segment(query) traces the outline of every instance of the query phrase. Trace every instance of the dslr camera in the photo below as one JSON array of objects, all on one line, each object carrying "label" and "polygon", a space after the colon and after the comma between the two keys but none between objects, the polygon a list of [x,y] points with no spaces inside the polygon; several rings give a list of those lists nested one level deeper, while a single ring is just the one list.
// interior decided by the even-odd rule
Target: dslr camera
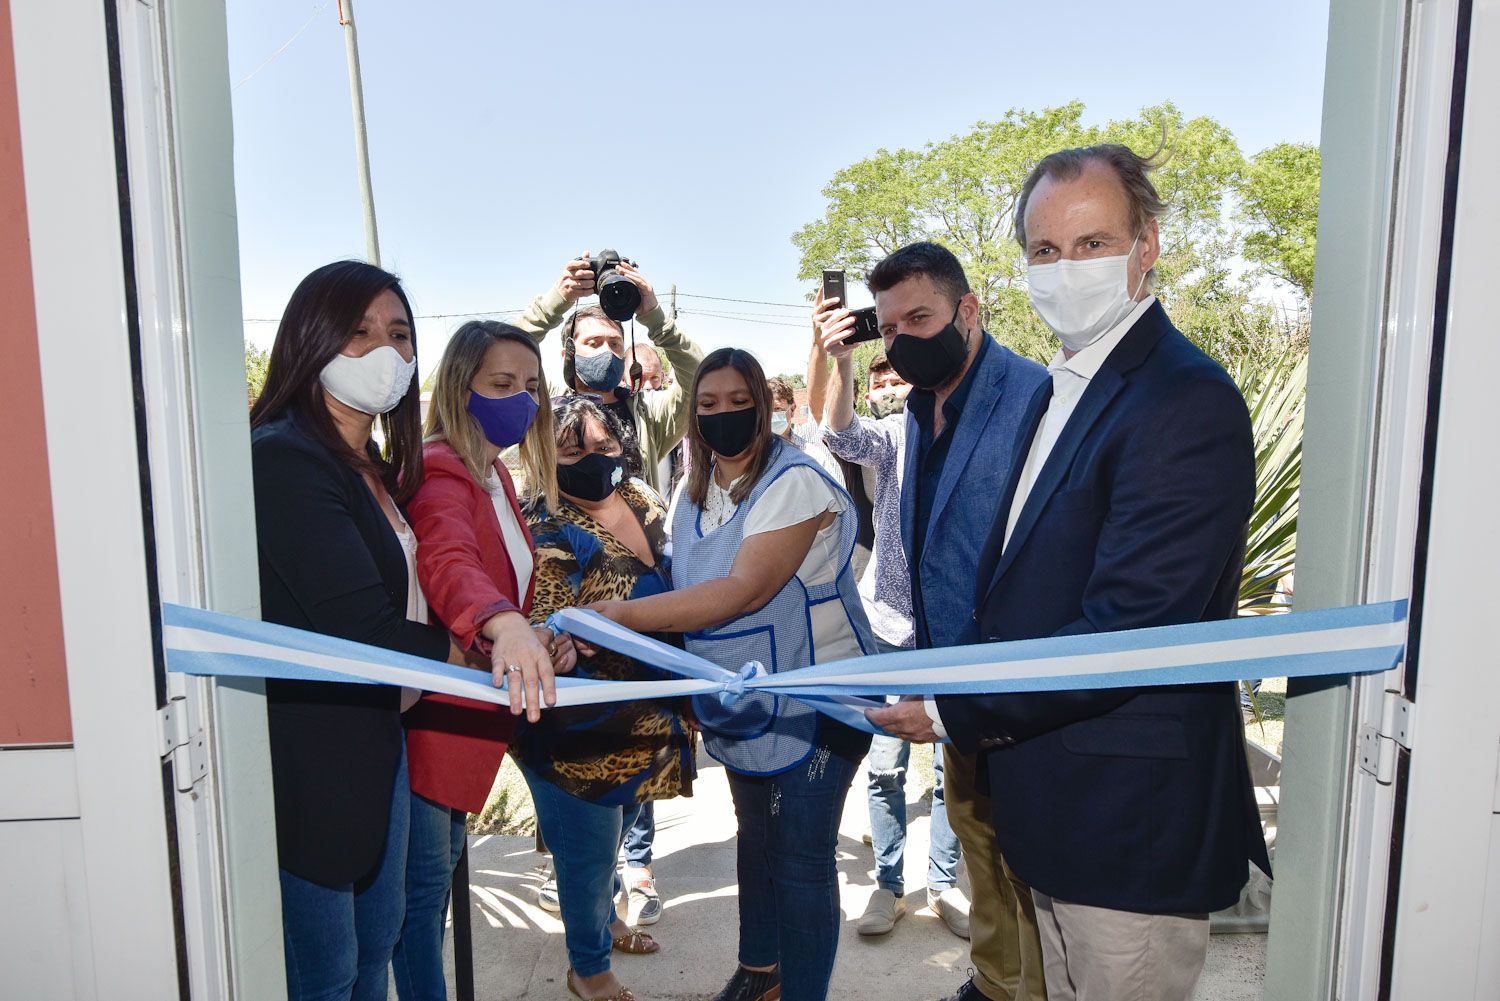
[{"label": "dslr camera", "polygon": [[588,259],[600,305],[606,315],[618,322],[623,322],[633,317],[641,302],[641,294],[639,288],[615,269],[621,262],[636,267],[636,262],[623,258],[614,249],[607,249]]}]

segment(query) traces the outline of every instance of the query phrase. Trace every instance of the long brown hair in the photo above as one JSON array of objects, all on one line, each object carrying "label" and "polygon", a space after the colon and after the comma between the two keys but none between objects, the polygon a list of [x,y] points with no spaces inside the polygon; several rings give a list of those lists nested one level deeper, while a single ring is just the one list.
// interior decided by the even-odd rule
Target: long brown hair
[{"label": "long brown hair", "polygon": [[386,446],[382,455],[371,440],[362,450],[351,448],[338,431],[326,401],[320,377],[323,368],[339,354],[358,329],[370,304],[384,291],[393,291],[401,302],[412,331],[412,350],[415,358],[417,349],[412,308],[397,276],[365,262],[345,260],[314,269],[297,287],[284,310],[271,353],[264,388],[249,415],[252,429],[289,415],[332,454],[355,470],[377,476],[398,505],[407,502],[422,480],[422,453],[420,433],[420,395],[416,380],[392,412],[377,416]]},{"label": "long brown hair", "polygon": [[707,496],[709,478],[712,474],[713,454],[699,428],[696,408],[700,384],[706,375],[723,368],[732,368],[741,374],[747,385],[754,409],[758,412],[757,427],[750,446],[752,458],[744,474],[731,490],[730,497],[735,504],[743,503],[768,465],[774,440],[770,428],[772,401],[764,371],[753,355],[739,348],[721,348],[711,353],[700,363],[692,385],[689,400],[694,413],[687,430],[691,459],[686,495],[695,505],[702,506]]},{"label": "long brown hair", "polygon": [[486,481],[490,472],[483,459],[486,440],[482,430],[467,408],[470,388],[489,348],[498,341],[523,344],[537,359],[539,408],[518,449],[526,475],[526,491],[531,497],[544,496],[551,510],[556,508],[556,457],[549,392],[537,342],[517,327],[494,320],[471,320],[460,326],[450,338],[437,368],[425,431],[426,440],[446,441],[480,484]]}]

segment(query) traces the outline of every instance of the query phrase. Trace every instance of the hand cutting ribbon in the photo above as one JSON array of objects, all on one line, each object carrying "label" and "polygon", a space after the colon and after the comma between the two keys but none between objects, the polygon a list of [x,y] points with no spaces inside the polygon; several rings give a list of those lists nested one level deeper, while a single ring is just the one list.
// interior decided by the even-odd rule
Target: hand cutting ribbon
[{"label": "hand cutting ribbon", "polygon": [[[1394,602],[1117,632],[872,655],[771,674],[751,663],[734,672],[664,643],[633,632],[593,612],[570,608],[550,617],[549,627],[633,658],[678,677],[654,681],[610,681],[569,677],[557,678],[557,706],[714,694],[728,704],[747,691],[767,691],[800,698],[825,714],[871,732],[862,710],[879,705],[886,695],[972,694],[1192,684],[1272,677],[1309,677],[1381,673],[1398,665],[1405,649],[1407,602]],[[509,702],[507,689],[493,687],[486,673],[270,623],[170,604],[162,606],[168,670],[192,675],[392,684],[497,703]]]}]

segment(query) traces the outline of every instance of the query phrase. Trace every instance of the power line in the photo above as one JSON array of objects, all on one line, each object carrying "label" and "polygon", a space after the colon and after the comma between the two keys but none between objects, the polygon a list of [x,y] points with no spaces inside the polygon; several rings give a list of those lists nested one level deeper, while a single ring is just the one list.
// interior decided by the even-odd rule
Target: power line
[{"label": "power line", "polygon": [[[785,320],[793,320],[806,319],[811,316],[811,308],[797,314],[791,314],[778,312],[742,311],[715,308],[715,312],[736,316],[753,317],[764,317]],[[687,309],[694,309],[690,305]]]},{"label": "power line", "polygon": [[792,323],[773,320],[755,319],[714,312],[686,309],[680,311],[686,315],[691,315],[723,319],[736,322],[751,323],[806,329],[806,323]]},{"label": "power line", "polygon": [[811,309],[811,302],[793,304],[756,300],[720,297],[715,296],[687,293],[678,291],[678,295],[683,297],[735,303],[775,306],[786,308],[803,309]]},{"label": "power line", "polygon": [[279,57],[310,26],[328,5],[331,0],[324,0],[301,27],[253,71],[233,86],[232,90],[236,91]]},{"label": "power line", "polygon": [[[717,310],[709,311],[682,306],[682,312],[728,319],[744,319],[748,322],[770,322],[770,320],[754,320],[748,318],[761,317],[783,320],[794,320],[799,316],[776,312]],[[677,291],[678,297],[724,302],[770,306],[798,310],[803,317],[810,315],[811,303],[794,304],[696,294]],[[514,314],[523,313],[526,307],[436,314],[418,314],[413,317],[418,320],[427,320]],[[244,323],[280,323],[279,318],[243,318]],[[806,324],[798,322],[777,325],[802,326]]]},{"label": "power line", "polygon": [[[412,317],[416,320],[426,320],[518,314],[524,312],[524,308],[505,309],[450,313],[440,314],[417,314]],[[241,320],[245,323],[279,323],[281,318],[252,318],[246,317]]]}]

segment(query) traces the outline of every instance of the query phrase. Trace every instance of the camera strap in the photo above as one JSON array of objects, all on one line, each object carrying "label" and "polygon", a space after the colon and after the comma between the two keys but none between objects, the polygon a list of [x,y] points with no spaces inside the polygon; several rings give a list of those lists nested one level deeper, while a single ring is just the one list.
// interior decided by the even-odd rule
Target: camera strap
[{"label": "camera strap", "polygon": [[628,371],[629,382],[634,393],[641,393],[643,386],[643,369],[639,361],[636,351],[636,341],[635,337],[636,319],[632,316],[630,323],[630,343],[631,365]]}]

